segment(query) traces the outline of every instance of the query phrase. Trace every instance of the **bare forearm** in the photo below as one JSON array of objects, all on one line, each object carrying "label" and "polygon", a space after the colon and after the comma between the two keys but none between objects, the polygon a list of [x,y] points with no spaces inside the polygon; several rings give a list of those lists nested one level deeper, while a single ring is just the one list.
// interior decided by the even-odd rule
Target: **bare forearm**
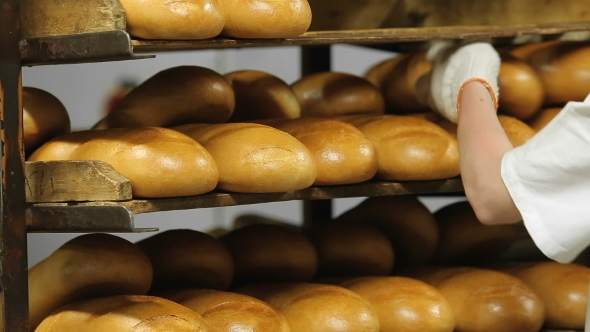
[{"label": "bare forearm", "polygon": [[501,163],[503,155],[513,148],[498,120],[493,101],[486,87],[481,82],[472,82],[465,85],[460,102],[460,111],[458,125],[458,135],[461,173],[467,198],[481,222],[490,225],[498,224],[515,223],[521,220],[520,214],[508,192],[501,177]]}]

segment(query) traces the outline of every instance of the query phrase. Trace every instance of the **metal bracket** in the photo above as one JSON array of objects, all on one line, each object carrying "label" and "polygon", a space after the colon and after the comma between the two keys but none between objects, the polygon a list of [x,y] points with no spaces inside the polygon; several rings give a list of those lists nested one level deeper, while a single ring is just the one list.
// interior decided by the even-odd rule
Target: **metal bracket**
[{"label": "metal bracket", "polygon": [[153,55],[137,56],[133,54],[133,48],[131,44],[131,38],[127,32],[119,30],[100,32],[86,33],[58,36],[39,37],[24,39],[19,42],[21,57],[23,65],[29,66],[59,64],[69,64],[143,59],[156,57]]},{"label": "metal bracket", "polygon": [[134,223],[134,216],[128,209],[122,206],[69,206],[50,204],[39,204],[28,207],[26,214],[28,232],[33,233],[89,233],[93,232],[112,233],[130,233],[153,232],[158,231],[158,228],[135,228]]}]

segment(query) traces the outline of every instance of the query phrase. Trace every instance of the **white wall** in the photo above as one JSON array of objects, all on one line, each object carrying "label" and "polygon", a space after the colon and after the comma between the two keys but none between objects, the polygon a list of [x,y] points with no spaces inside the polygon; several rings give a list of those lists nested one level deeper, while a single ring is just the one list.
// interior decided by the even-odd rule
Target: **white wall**
[{"label": "white wall", "polygon": [[[289,84],[300,78],[300,60],[298,47],[275,48],[159,53],[155,59],[78,65],[66,65],[23,68],[23,84],[44,89],[56,95],[64,104],[69,111],[73,128],[77,130],[88,129],[101,118],[104,100],[109,91],[120,79],[127,78],[141,82],[161,70],[177,65],[197,65],[207,67],[222,73],[240,69],[255,69],[267,71],[281,78]],[[302,202],[282,202],[256,205],[208,209],[176,211],[136,215],[136,227],[158,227],[162,230],[177,228],[186,228],[205,230],[216,227],[229,226],[236,216],[243,213],[261,213],[297,224],[302,220]],[[350,46],[333,46],[332,70],[361,75],[373,64],[384,59],[391,57],[391,53]],[[29,265],[34,265],[65,242],[80,234],[29,234]],[[361,201],[362,198],[335,200],[333,214],[337,215]],[[433,210],[456,200],[451,198],[439,199],[428,198],[423,201]],[[123,234],[124,238],[134,241],[151,235],[151,232],[141,234]]]}]

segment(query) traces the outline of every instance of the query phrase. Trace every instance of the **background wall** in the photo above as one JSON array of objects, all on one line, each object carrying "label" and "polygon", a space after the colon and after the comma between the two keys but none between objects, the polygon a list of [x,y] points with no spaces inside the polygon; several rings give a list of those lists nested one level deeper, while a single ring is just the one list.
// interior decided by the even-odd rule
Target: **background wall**
[{"label": "background wall", "polygon": [[[273,74],[290,84],[300,78],[300,49],[296,47],[274,48],[158,53],[156,59],[77,65],[43,66],[23,69],[23,85],[47,90],[59,98],[68,109],[74,130],[88,129],[102,117],[106,98],[113,87],[122,80],[131,80],[139,83],[161,70],[174,66],[187,65],[195,65],[207,67],[222,73],[243,69],[259,69]],[[237,215],[244,213],[259,213],[284,220],[297,225],[302,221],[302,203],[296,201],[221,208],[164,212],[136,215],[136,227],[157,227],[161,230],[177,228],[188,228],[205,231],[212,228],[229,226]],[[362,75],[371,65],[395,55],[391,53],[350,46],[333,46],[332,59],[332,70]],[[32,266],[47,256],[65,242],[80,234],[29,234],[29,265]],[[337,215],[359,203],[363,198],[334,200],[334,214]],[[423,200],[431,210],[435,210],[460,198],[427,198]],[[117,234],[132,241],[136,241],[154,233],[141,234]]]}]

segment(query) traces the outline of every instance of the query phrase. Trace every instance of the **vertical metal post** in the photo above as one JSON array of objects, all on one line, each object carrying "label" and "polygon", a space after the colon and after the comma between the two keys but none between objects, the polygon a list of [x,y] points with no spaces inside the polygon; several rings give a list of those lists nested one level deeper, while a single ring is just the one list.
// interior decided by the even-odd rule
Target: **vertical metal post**
[{"label": "vertical metal post", "polygon": [[[304,76],[319,72],[331,70],[331,46],[327,45],[328,46],[305,46],[301,47],[301,75]],[[332,200],[317,200],[313,201],[303,201],[304,207],[304,227],[314,222],[320,222],[330,220],[332,217]]]},{"label": "vertical metal post", "polygon": [[2,154],[2,182],[0,190],[0,279],[2,290],[2,332],[28,332],[28,286],[27,253],[27,237],[25,215],[26,202],[24,180],[24,160],[22,136],[22,129],[21,64],[18,44],[20,37],[19,0],[0,0],[0,150]]}]

